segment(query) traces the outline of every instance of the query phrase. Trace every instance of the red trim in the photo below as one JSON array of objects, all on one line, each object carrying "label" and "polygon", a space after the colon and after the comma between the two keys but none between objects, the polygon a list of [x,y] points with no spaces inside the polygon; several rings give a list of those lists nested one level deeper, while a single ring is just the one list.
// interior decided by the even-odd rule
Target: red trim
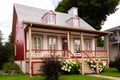
[{"label": "red trim", "polygon": [[54,22],[56,26],[56,14],[54,14]]},{"label": "red trim", "polygon": [[39,64],[44,63],[42,61],[40,62],[32,62],[32,75],[38,74],[42,74],[42,72],[36,73],[34,73],[34,68],[33,67],[35,63],[41,63]]},{"label": "red trim", "polygon": [[99,52],[107,52],[107,50],[83,50],[81,51],[88,52],[96,52],[94,51]]},{"label": "red trim", "polygon": [[76,56],[74,56],[74,54],[70,51],[68,50],[69,53],[80,63],[80,62]]},{"label": "red trim", "polygon": [[[57,51],[55,52],[60,51],[68,51],[66,50],[46,50],[36,49],[32,49],[32,51],[41,51],[39,52],[44,51]],[[107,50],[83,50],[81,51],[88,52],[96,52],[94,51],[99,52],[107,52]],[[29,52],[29,50],[26,51]]]},{"label": "red trim", "polygon": [[49,15],[53,15],[54,17],[54,23],[56,26],[56,14],[52,12],[53,13],[49,13],[52,11],[50,11],[45,14],[46,18],[46,22],[48,25],[48,17]]},{"label": "red trim", "polygon": [[82,51],[85,55],[95,63],[95,61],[84,51]]},{"label": "red trim", "polygon": [[75,19],[78,20],[78,26],[80,29],[80,18],[77,18],[73,17],[72,20],[72,27],[74,27],[74,21]]}]

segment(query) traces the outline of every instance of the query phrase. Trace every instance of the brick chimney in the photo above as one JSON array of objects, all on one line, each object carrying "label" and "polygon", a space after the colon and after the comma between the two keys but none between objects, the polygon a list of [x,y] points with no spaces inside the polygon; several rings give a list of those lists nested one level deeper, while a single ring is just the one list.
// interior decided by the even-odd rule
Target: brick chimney
[{"label": "brick chimney", "polygon": [[68,14],[72,15],[73,16],[78,16],[78,8],[77,7],[73,7],[68,10]]}]

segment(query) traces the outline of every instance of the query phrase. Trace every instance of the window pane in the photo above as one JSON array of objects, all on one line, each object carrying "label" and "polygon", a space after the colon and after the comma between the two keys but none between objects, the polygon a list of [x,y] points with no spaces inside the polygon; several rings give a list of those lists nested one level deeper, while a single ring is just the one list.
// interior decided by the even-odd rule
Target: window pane
[{"label": "window pane", "polygon": [[91,40],[85,40],[86,47],[84,48],[87,50],[91,50]]},{"label": "window pane", "polygon": [[77,19],[73,19],[73,26],[75,27],[79,27],[79,23],[78,25],[79,20]]},{"label": "window pane", "polygon": [[38,37],[37,49],[41,49],[41,39],[42,38]]},{"label": "window pane", "polygon": [[33,42],[34,40],[33,45],[34,43],[34,49],[37,49],[37,37],[34,37]]},{"label": "window pane", "polygon": [[79,39],[75,39],[74,42],[74,49],[75,53],[80,53],[80,40]]},{"label": "window pane", "polygon": [[41,45],[42,41],[42,38],[39,36],[34,36],[33,39],[33,48],[36,49],[41,49],[42,43]]},{"label": "window pane", "polygon": [[48,17],[48,23],[53,24],[54,24],[54,15],[53,14],[49,14]]},{"label": "window pane", "polygon": [[49,37],[49,49],[51,50],[55,50],[56,48],[56,43],[57,45],[56,38],[54,37]]}]

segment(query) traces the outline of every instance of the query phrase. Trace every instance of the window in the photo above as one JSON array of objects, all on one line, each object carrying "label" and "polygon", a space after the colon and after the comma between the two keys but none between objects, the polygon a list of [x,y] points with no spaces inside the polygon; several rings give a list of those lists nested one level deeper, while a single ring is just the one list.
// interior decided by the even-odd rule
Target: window
[{"label": "window", "polygon": [[80,26],[79,23],[79,18],[73,18],[73,27],[79,27]]},{"label": "window", "polygon": [[53,14],[48,14],[48,23],[51,24],[55,24],[55,15]]},{"label": "window", "polygon": [[42,37],[40,36],[33,36],[33,49],[37,49],[41,50],[42,48]]},{"label": "window", "polygon": [[74,39],[74,52],[76,53],[80,53],[80,39]]},{"label": "window", "polygon": [[48,44],[49,48],[49,50],[56,50],[57,48],[57,38],[55,37],[49,37],[48,42],[49,46]]},{"label": "window", "polygon": [[88,40],[85,40],[85,50],[89,50],[88,51],[92,50],[92,42],[89,38]]}]

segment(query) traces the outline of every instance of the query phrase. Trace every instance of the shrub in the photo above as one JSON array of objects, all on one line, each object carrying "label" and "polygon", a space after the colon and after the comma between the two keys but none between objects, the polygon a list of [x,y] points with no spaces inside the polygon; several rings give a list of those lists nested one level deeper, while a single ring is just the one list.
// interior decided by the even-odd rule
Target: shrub
[{"label": "shrub", "polygon": [[[86,61],[92,70],[96,70],[96,63],[91,60],[86,60]],[[98,63],[99,69],[98,69],[100,73],[104,71],[106,64],[107,63],[101,62]]]},{"label": "shrub", "polygon": [[57,56],[51,56],[47,58],[46,58],[41,66],[41,72],[42,70],[44,77],[45,75],[45,80],[58,80],[59,76],[60,76],[61,68],[61,62],[59,61]]},{"label": "shrub", "polygon": [[5,63],[4,63],[2,67],[3,71],[6,73],[10,74],[21,73],[22,72],[20,68],[17,64],[9,62]]},{"label": "shrub", "polygon": [[65,74],[79,74],[80,70],[80,63],[76,62],[78,61],[72,60],[65,60],[67,61],[63,62],[63,64],[61,68],[62,69],[62,73]]},{"label": "shrub", "polygon": [[110,61],[109,66],[110,67],[115,67],[115,61]]},{"label": "shrub", "polygon": [[115,58],[115,63],[116,67],[120,73],[120,56],[119,56]]}]

